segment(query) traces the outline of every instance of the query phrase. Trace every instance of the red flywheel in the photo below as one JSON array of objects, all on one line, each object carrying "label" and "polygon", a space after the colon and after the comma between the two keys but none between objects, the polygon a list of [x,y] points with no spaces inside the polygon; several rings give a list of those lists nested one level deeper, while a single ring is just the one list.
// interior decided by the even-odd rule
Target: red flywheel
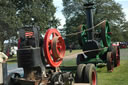
[{"label": "red flywheel", "polygon": [[48,62],[52,67],[56,67],[60,66],[60,65],[62,62],[65,52],[65,43],[62,37],[61,38],[61,34],[56,30],[58,29],[53,29],[55,28],[51,29],[48,29],[45,35],[44,40],[43,49],[44,47],[44,53],[46,58]]}]

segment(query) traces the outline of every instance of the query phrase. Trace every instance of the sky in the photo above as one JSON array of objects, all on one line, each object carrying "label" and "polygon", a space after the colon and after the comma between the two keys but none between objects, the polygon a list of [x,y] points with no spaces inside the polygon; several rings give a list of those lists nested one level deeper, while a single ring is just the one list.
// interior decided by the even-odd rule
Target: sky
[{"label": "sky", "polygon": [[57,9],[56,14],[55,14],[58,19],[60,19],[61,24],[62,25],[58,27],[60,28],[63,28],[63,26],[65,23],[65,19],[62,13],[63,8],[63,4],[62,0],[53,0],[54,2],[53,1],[54,4]]},{"label": "sky", "polygon": [[[55,6],[57,9],[57,11],[55,15],[59,20],[60,18],[61,26],[59,26],[59,28],[63,28],[63,26],[65,23],[65,19],[62,13],[63,6],[62,2],[63,4],[62,0],[52,0],[55,2],[53,2]],[[125,14],[126,16],[125,17],[128,22],[128,0],[114,0],[117,2],[122,5],[123,10],[122,10]]]},{"label": "sky", "polygon": [[114,0],[117,2],[121,4],[123,9],[123,13],[124,12],[126,16],[125,15],[127,22],[128,20],[128,0]]}]

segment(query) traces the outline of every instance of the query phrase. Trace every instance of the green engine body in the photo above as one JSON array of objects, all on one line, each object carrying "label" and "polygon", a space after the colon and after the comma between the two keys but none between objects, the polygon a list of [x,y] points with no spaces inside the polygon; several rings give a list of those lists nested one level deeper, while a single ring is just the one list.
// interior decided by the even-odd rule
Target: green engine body
[{"label": "green engine body", "polygon": [[[86,56],[86,58],[84,62],[88,63],[89,62],[98,62],[100,61],[105,62],[106,58],[106,53],[111,50],[111,33],[108,21],[103,21],[100,25],[95,28],[87,28],[87,26],[83,25],[82,25],[78,28],[81,30],[81,34],[79,34],[78,39],[79,39],[79,43],[81,47],[84,52],[84,53]],[[91,33],[93,37],[92,39],[89,39],[89,32],[93,32]],[[91,30],[93,31],[90,31]]]}]

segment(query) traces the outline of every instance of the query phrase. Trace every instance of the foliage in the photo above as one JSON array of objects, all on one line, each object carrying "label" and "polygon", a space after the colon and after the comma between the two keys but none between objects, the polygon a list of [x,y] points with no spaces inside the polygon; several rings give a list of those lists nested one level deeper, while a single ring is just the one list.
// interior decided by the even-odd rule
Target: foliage
[{"label": "foliage", "polygon": [[33,0],[13,0],[13,3],[16,5],[17,9],[16,9],[17,11],[17,15],[20,19],[23,25],[35,25],[40,26],[40,27],[43,31],[51,27],[56,27],[60,24],[57,22],[59,22],[54,15],[56,11],[56,9],[53,4],[53,0],[35,0],[37,1]]},{"label": "foliage", "polygon": [[[16,32],[15,33],[16,29],[16,25],[18,25],[18,23],[15,23],[19,21],[17,17],[16,16],[16,12],[15,7],[16,9],[15,5],[14,5],[10,2],[8,1],[10,0],[1,0],[0,3],[0,37],[1,35],[0,40],[0,45],[3,49],[3,44],[4,40],[9,39],[9,37],[14,35]],[[3,50],[2,48],[1,50]]]},{"label": "foliage", "polygon": [[[112,35],[113,33],[112,37],[112,41],[123,41],[125,36],[122,36],[122,32],[128,29],[126,29],[128,26],[124,25],[125,22],[126,24],[125,16],[123,12],[122,13],[122,8],[120,4],[115,2],[114,0],[92,0],[89,2],[88,2],[89,0],[63,0],[63,7],[64,5],[63,13],[66,19],[66,22],[64,32],[65,30],[67,35],[68,34],[78,31],[78,26],[81,24],[86,24],[86,18],[85,9],[83,5],[86,3],[90,3],[93,2],[94,4],[93,14],[94,16],[94,25],[95,25],[104,20],[108,20],[111,27]],[[76,36],[72,36],[70,37],[66,37],[66,41],[68,44],[74,42],[72,43],[76,42],[77,43],[76,39],[77,40],[78,40]],[[123,26],[123,30],[122,28]]]},{"label": "foliage", "polygon": [[0,0],[0,37],[1,35],[0,40],[1,45],[0,46],[3,47],[3,44],[4,40],[9,39],[11,38],[9,37],[16,36],[17,30],[23,26],[28,25],[33,25],[40,26],[42,32],[43,32],[47,31],[45,30],[51,27],[55,27],[59,26],[59,21],[54,15],[56,11],[56,9],[54,5],[53,4],[53,0]]}]

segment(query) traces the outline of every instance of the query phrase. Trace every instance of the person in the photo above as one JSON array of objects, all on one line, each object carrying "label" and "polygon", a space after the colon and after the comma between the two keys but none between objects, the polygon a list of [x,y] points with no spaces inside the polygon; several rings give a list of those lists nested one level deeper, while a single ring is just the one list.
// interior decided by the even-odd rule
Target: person
[{"label": "person", "polygon": [[0,63],[3,63],[7,61],[8,60],[8,56],[6,55],[2,52],[0,52]]},{"label": "person", "polygon": [[[3,85],[5,78],[6,80],[7,73],[7,66],[6,61],[8,60],[8,56],[3,53],[4,52],[0,52],[0,85]],[[6,70],[4,70],[5,68]],[[5,74],[5,75],[4,76],[4,74]]]},{"label": "person", "polygon": [[69,48],[70,48],[69,51],[71,54],[72,50],[72,45],[70,45]]}]

